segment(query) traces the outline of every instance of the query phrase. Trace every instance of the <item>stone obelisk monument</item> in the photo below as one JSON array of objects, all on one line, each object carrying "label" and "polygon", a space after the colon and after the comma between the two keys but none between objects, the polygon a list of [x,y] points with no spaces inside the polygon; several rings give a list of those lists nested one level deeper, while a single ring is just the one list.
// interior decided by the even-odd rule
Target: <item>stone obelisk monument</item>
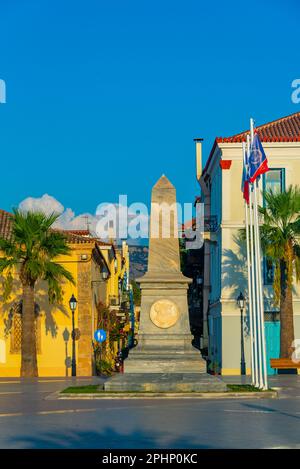
[{"label": "stone obelisk monument", "polygon": [[206,373],[206,364],[199,351],[192,347],[188,313],[187,294],[188,284],[192,281],[181,273],[179,247],[176,199],[176,192],[174,187],[166,177],[162,176],[154,186],[152,192],[149,248],[148,269],[146,274],[138,280],[142,290],[140,325],[138,336],[138,345],[130,351],[129,356],[124,362],[124,373],[120,374],[105,382],[104,387],[105,391],[140,392],[191,392],[226,391],[226,384],[219,379]]},{"label": "stone obelisk monument", "polygon": [[188,284],[192,281],[181,273],[180,262],[176,197],[176,190],[167,178],[163,175],[154,186],[152,190],[150,228],[148,268],[147,273],[141,278],[136,280],[140,283],[142,293],[141,300],[141,314],[137,348],[130,353],[129,357],[124,363],[124,373],[203,373],[206,369],[205,362],[202,358],[200,352],[191,345],[192,338],[190,331],[187,298]]}]

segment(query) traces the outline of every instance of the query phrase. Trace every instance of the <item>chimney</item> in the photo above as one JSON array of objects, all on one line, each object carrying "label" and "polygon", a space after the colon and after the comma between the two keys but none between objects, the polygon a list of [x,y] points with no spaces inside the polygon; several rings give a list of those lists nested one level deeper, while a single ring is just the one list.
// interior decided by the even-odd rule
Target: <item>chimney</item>
[{"label": "chimney", "polygon": [[202,174],[202,146],[203,138],[195,138],[194,140],[196,148],[196,176],[198,183]]}]

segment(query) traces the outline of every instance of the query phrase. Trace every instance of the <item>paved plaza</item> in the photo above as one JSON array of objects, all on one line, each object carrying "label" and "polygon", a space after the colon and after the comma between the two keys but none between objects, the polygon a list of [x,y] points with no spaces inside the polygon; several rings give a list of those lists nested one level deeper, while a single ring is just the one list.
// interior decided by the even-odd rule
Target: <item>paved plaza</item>
[{"label": "paved plaza", "polygon": [[[213,399],[209,400],[187,399],[158,400],[154,399],[120,400],[45,400],[50,394],[71,384],[91,384],[91,379],[72,380],[43,378],[23,383],[18,379],[0,379],[0,448],[166,448],[300,448],[300,376],[280,375],[270,379],[270,385],[279,389],[279,399]],[[241,382],[241,377],[226,377],[226,382]],[[95,377],[92,382],[97,383],[100,379]]]}]

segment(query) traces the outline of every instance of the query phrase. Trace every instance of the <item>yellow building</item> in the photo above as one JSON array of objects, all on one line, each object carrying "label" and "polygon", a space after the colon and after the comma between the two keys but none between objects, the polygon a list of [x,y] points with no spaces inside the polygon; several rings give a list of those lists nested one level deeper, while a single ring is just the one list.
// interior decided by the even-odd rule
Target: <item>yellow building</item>
[{"label": "yellow building", "polygon": [[115,307],[120,305],[121,295],[121,282],[125,276],[128,280],[129,276],[129,256],[127,242],[123,242],[121,248],[116,248],[113,243],[98,242],[100,250],[108,266],[110,274],[110,280],[108,283],[106,293],[106,304],[111,307]]},{"label": "yellow building", "polygon": [[[100,249],[109,268],[110,274],[109,280],[107,283],[106,296],[106,300],[105,304],[112,317],[115,317],[125,321],[126,317],[126,311],[129,312],[127,303],[129,286],[129,255],[128,246],[124,240],[122,246],[117,248],[113,243],[108,243],[100,242]],[[113,345],[113,354],[115,355],[123,348],[127,345],[125,338],[116,339]],[[130,318],[127,313],[127,320],[123,329],[125,333],[129,333],[131,326]]]},{"label": "yellow building", "polygon": [[[78,331],[79,338],[76,343],[77,376],[90,376],[95,373],[94,366],[92,341],[98,321],[98,307],[100,303],[109,307],[114,297],[116,303],[120,302],[120,292],[119,285],[129,264],[123,260],[126,249],[125,244],[120,252],[110,243],[106,243],[94,238],[86,231],[65,231],[71,251],[70,256],[62,256],[55,260],[71,272],[76,282],[75,286],[66,281],[63,286],[64,295],[62,304],[56,305],[49,305],[46,285],[42,281],[37,285],[35,290],[38,361],[39,376],[70,376],[71,372],[72,320],[69,304],[70,297],[74,294],[77,299],[78,303],[75,313],[75,327]],[[21,353],[21,290],[19,280],[15,275],[12,295],[8,303],[4,302],[0,292],[0,377],[15,377],[20,375]],[[0,209],[0,236],[4,237],[9,235],[11,223],[9,213]]]}]

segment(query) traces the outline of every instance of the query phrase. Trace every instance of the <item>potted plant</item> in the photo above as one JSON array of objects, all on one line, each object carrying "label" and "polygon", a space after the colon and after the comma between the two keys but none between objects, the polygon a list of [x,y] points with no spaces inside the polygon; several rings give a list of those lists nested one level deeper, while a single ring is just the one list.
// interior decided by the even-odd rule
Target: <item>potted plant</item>
[{"label": "potted plant", "polygon": [[210,374],[214,375],[218,375],[219,373],[219,365],[218,361],[211,361],[208,366],[208,370]]}]

